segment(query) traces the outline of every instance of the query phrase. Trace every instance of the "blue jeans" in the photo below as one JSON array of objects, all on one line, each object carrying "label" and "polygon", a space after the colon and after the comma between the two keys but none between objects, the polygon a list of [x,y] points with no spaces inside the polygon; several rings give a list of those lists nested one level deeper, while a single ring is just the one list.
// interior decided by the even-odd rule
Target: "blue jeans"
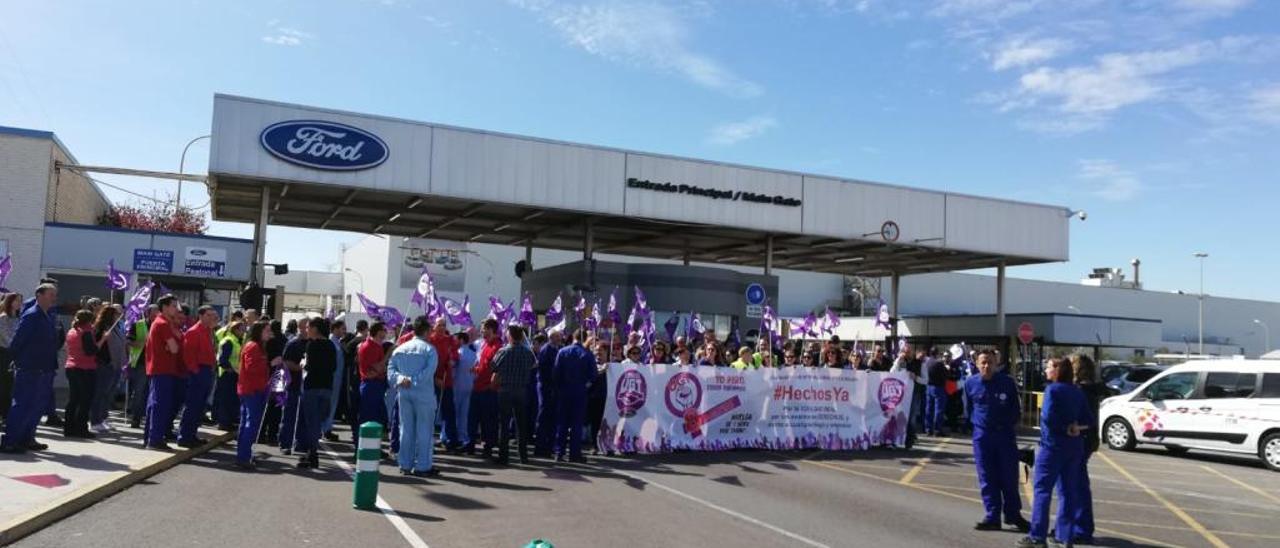
[{"label": "blue jeans", "polygon": [[252,461],[252,445],[257,439],[261,422],[267,403],[267,393],[263,391],[241,396],[239,429],[237,439],[236,458],[239,463],[248,463]]},{"label": "blue jeans", "polygon": [[204,403],[207,395],[212,387],[213,379],[213,366],[201,366],[198,372],[189,378],[185,395],[184,393],[186,407],[181,418],[179,429],[179,442],[194,442],[198,440],[197,432],[203,417]]},{"label": "blue jeans", "polygon": [[441,426],[440,439],[443,444],[447,447],[452,447],[461,446],[459,432],[457,427],[456,410],[453,391],[451,387],[441,389],[440,394],[438,414],[442,422]]},{"label": "blue jeans", "polygon": [[389,384],[384,396],[387,408],[387,427],[390,451],[394,453],[398,453],[400,449],[400,427],[398,396],[399,388]]},{"label": "blue jeans", "polygon": [[362,425],[367,422],[376,422],[382,424],[385,430],[387,426],[387,417],[384,399],[388,383],[384,380],[365,380],[360,383],[358,425]]},{"label": "blue jeans", "polygon": [[555,429],[557,421],[557,410],[555,392],[550,386],[539,386],[535,432],[535,453],[551,452],[557,447]]},{"label": "blue jeans", "polygon": [[433,446],[436,403],[433,391],[429,388],[424,390],[398,390],[398,396],[400,415],[400,450],[398,454],[399,467],[403,470],[425,472],[432,468]]},{"label": "blue jeans", "polygon": [[495,447],[498,440],[498,417],[497,392],[492,390],[473,391],[469,408],[468,427],[468,433],[470,440],[470,446],[478,442],[483,442],[486,449]]},{"label": "blue jeans", "polygon": [[455,418],[454,422],[457,435],[456,442],[459,445],[465,446],[471,443],[471,439],[468,427],[470,404],[472,391],[468,388],[464,389],[460,389],[455,385],[453,392],[453,402]]},{"label": "blue jeans", "polygon": [[89,418],[92,425],[106,422],[110,411],[113,406],[121,373],[118,367],[111,365],[100,365],[95,371],[95,387],[93,400],[90,410]]},{"label": "blue jeans", "polygon": [[332,429],[340,394],[344,385],[345,375],[344,368],[344,364],[341,356],[339,356],[337,367],[335,371],[331,398],[329,408],[321,429],[323,433],[329,433]]},{"label": "blue jeans", "polygon": [[128,368],[127,406],[130,419],[141,421],[145,419],[148,393],[148,379],[144,366],[135,366]]},{"label": "blue jeans", "polygon": [[[239,415],[240,399],[237,393],[238,374],[229,368],[223,370],[217,378],[213,401],[214,419],[220,427],[225,429],[231,427],[236,421]],[[202,393],[201,400],[202,404],[208,392],[206,387],[206,391]]]},{"label": "blue jeans", "polygon": [[27,369],[18,369],[14,373],[12,404],[8,414],[4,435],[0,440],[0,447],[23,447],[35,441],[35,434],[40,420],[48,406],[47,397],[50,392],[55,373],[51,371],[39,371]]},{"label": "blue jeans", "polygon": [[299,411],[301,396],[300,391],[287,388],[285,403],[281,413],[281,418],[278,435],[278,441],[280,449],[290,449],[294,447],[295,440],[301,437],[297,435],[300,431],[301,415]]},{"label": "blue jeans", "polygon": [[928,386],[927,393],[925,417],[925,431],[929,433],[940,433],[945,429],[946,413],[948,398],[945,387],[937,386]]},{"label": "blue jeans", "polygon": [[317,389],[303,389],[301,405],[302,415],[302,422],[300,426],[296,443],[297,450],[303,450],[314,453],[317,449],[322,432],[322,426],[330,409],[333,395],[332,390],[327,388]]}]

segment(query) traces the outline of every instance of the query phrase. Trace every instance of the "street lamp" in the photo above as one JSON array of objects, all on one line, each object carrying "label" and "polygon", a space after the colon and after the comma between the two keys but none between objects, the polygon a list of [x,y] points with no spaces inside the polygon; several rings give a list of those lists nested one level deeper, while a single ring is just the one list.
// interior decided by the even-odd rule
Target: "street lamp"
[{"label": "street lamp", "polygon": [[1193,257],[1200,259],[1200,288],[1198,300],[1199,302],[1199,348],[1198,352],[1202,357],[1204,354],[1204,286],[1204,259],[1208,257],[1208,254],[1203,252],[1196,252]]},{"label": "street lamp", "polygon": [[364,293],[363,279],[361,273],[350,268],[344,268],[344,271],[352,274],[357,277],[360,285],[360,293]]},{"label": "street lamp", "polygon": [[1259,319],[1253,319],[1253,323],[1260,325],[1264,331],[1264,349],[1262,353],[1263,355],[1270,351],[1269,334],[1269,326],[1264,322]]},{"label": "street lamp", "polygon": [[[185,157],[189,147],[197,141],[211,137],[211,135],[204,135],[192,139],[185,146],[180,159],[179,175],[183,173],[185,165]],[[183,180],[179,179],[178,182],[178,189],[176,199],[176,205],[175,209],[180,209],[181,205],[181,197]]]}]

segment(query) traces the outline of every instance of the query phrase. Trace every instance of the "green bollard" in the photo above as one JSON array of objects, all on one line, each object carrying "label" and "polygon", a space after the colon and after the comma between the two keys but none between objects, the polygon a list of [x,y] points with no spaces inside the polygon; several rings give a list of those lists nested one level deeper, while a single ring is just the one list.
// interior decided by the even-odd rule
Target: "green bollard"
[{"label": "green bollard", "polygon": [[548,541],[541,539],[534,539],[529,542],[524,548],[554,548],[552,544]]},{"label": "green bollard", "polygon": [[382,425],[376,422],[369,421],[361,425],[359,431],[359,439],[356,454],[356,471],[354,479],[353,508],[366,510],[375,509],[376,505],[379,477],[379,465],[381,458],[381,447]]}]

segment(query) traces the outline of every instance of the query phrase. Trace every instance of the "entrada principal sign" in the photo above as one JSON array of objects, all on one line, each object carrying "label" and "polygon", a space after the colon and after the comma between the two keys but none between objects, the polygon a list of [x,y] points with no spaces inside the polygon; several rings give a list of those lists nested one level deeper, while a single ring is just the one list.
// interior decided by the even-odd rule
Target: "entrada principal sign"
[{"label": "entrada principal sign", "polygon": [[710,198],[794,207],[801,206],[801,200],[778,195],[769,195],[743,191],[722,190],[668,182],[664,183],[656,183],[648,180],[633,178],[627,178],[627,187],[631,188],[661,192],[701,196]]}]

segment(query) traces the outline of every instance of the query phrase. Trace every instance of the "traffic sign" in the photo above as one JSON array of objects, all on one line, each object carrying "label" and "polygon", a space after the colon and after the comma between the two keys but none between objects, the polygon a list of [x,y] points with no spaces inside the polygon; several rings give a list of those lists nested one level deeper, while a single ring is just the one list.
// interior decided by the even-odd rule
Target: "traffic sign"
[{"label": "traffic sign", "polygon": [[764,303],[766,298],[766,293],[764,287],[758,283],[752,283],[747,286],[745,294],[747,304],[752,305],[760,305]]},{"label": "traffic sign", "polygon": [[1031,323],[1027,322],[1022,322],[1018,328],[1018,338],[1021,343],[1025,345],[1030,345],[1034,338],[1034,329]]}]

